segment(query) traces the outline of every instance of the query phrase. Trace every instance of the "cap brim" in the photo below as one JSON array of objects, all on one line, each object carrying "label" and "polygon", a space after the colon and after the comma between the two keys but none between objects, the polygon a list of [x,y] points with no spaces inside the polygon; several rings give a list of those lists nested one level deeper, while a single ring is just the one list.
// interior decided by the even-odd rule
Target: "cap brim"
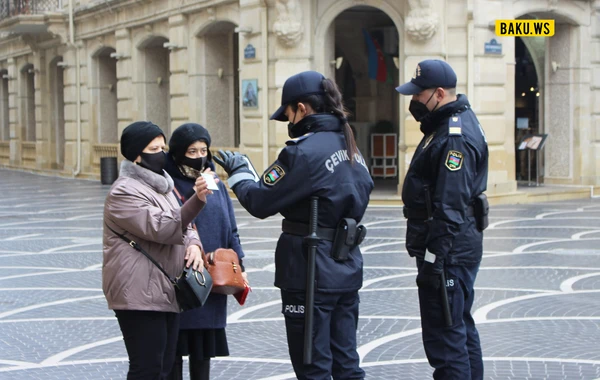
[{"label": "cap brim", "polygon": [[288,121],[288,119],[286,115],[285,114],[285,110],[287,106],[287,104],[280,106],[270,118],[272,120],[276,120],[286,122],[284,121]]},{"label": "cap brim", "polygon": [[418,86],[411,82],[408,82],[400,86],[396,87],[396,91],[404,95],[415,95],[423,91],[424,89]]}]

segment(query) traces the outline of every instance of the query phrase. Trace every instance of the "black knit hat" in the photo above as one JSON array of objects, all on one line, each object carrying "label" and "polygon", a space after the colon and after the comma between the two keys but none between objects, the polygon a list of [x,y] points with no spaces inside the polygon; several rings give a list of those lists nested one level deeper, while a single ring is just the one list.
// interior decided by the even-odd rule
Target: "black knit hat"
[{"label": "black knit hat", "polygon": [[161,135],[166,139],[162,130],[156,125],[148,121],[137,121],[126,127],[122,132],[120,144],[121,154],[130,161],[134,162],[137,158],[153,139]]},{"label": "black knit hat", "polygon": [[208,162],[212,160],[212,156],[210,151],[211,139],[208,130],[199,124],[195,123],[187,123],[180,126],[173,132],[169,141],[169,152],[173,157],[176,163],[180,164],[184,157],[189,146],[197,141],[204,141],[207,145],[208,151],[207,158]]}]

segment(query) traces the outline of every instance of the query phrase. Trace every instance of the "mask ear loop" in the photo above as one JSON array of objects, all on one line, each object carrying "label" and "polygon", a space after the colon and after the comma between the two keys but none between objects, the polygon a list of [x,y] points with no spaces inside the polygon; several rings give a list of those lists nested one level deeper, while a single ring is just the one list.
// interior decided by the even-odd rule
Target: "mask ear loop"
[{"label": "mask ear loop", "polygon": [[[425,104],[426,106],[435,94],[437,90],[437,87],[431,95],[427,102]],[[435,106],[430,112],[434,112],[439,104],[439,101],[438,101]]]},{"label": "mask ear loop", "polygon": [[[429,97],[426,103],[423,104],[426,105],[427,105],[434,95],[435,94],[435,90],[433,91],[430,97],[430,99]],[[436,89],[437,91],[437,88]]]}]

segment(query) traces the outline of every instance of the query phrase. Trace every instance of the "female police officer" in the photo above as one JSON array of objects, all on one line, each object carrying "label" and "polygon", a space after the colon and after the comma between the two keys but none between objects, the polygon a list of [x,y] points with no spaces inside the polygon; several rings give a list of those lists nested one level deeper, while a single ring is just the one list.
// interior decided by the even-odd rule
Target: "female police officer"
[{"label": "female police officer", "polygon": [[[359,289],[362,285],[362,257],[356,241],[346,247],[346,255],[341,251],[332,249],[336,226],[346,217],[359,223],[364,214],[374,185],[365,162],[358,150],[342,104],[341,95],[335,83],[316,71],[306,71],[291,77],[284,83],[281,106],[270,118],[281,121],[289,121],[288,132],[290,138],[274,163],[259,178],[246,157],[238,153],[220,152],[221,158],[214,158],[229,174],[228,183],[245,209],[257,218],[266,218],[277,213],[284,215],[283,231],[278,242],[275,255],[275,285],[281,289],[282,311],[285,317],[289,352],[297,379],[364,379],[364,372],[359,366],[359,357],[356,350],[356,332],[358,320]],[[318,234],[321,239],[317,245],[314,306],[313,359],[311,364],[303,365],[304,316],[307,258],[307,249],[302,238],[308,234],[310,196],[318,196]]]}]

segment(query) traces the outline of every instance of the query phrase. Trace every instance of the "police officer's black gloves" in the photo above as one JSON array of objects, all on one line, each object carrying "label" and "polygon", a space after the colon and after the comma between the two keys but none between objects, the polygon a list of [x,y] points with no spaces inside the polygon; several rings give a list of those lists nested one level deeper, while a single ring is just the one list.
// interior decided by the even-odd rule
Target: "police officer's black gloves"
[{"label": "police officer's black gloves", "polygon": [[444,268],[444,259],[437,258],[434,263],[428,261],[424,261],[422,266],[419,270],[416,281],[418,287],[428,288],[436,290],[440,288],[441,284],[441,274]]},{"label": "police officer's black gloves", "polygon": [[246,165],[245,161],[243,160],[243,156],[239,152],[235,152],[219,150],[218,153],[220,157],[215,155],[213,159],[218,164],[223,167],[226,172],[230,176],[236,171],[240,169],[241,167]]},{"label": "police officer's black gloves", "polygon": [[259,177],[250,161],[246,156],[236,152],[218,150],[218,154],[221,156],[213,155],[213,160],[218,164],[223,167],[229,176],[228,183],[230,188],[233,189],[235,185],[244,180],[252,180],[256,182],[259,180]]}]

